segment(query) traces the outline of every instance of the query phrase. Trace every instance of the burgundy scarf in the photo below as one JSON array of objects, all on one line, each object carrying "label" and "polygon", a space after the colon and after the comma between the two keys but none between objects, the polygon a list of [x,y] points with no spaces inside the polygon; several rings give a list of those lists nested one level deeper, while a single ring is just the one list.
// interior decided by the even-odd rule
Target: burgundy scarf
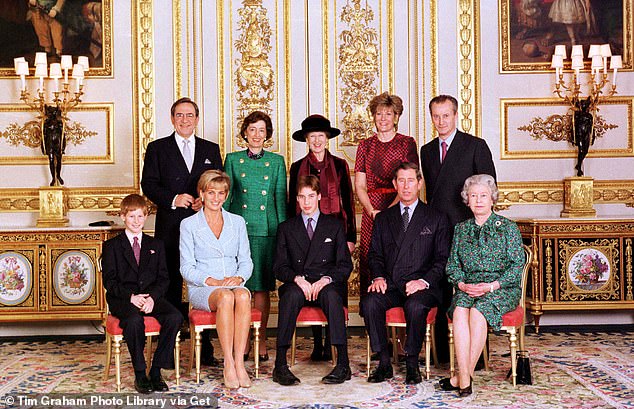
[{"label": "burgundy scarf", "polygon": [[[334,160],[328,150],[325,150],[325,156],[323,161],[319,162],[313,153],[309,152],[307,156],[302,160],[298,174],[298,177],[311,174],[309,165],[320,171],[319,173],[321,192],[320,211],[326,214],[333,214],[338,216],[341,211],[341,201],[338,184],[339,184],[336,172]],[[299,213],[299,203],[296,211]]]}]

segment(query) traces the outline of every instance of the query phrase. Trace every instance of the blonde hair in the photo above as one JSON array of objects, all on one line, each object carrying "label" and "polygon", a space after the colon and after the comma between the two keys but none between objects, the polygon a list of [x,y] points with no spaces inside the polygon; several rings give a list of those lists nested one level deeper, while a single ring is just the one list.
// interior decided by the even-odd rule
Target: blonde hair
[{"label": "blonde hair", "polygon": [[210,186],[223,186],[226,193],[228,193],[231,185],[230,179],[226,173],[222,171],[218,170],[206,170],[200,177],[198,182],[197,189],[200,192],[207,190]]}]

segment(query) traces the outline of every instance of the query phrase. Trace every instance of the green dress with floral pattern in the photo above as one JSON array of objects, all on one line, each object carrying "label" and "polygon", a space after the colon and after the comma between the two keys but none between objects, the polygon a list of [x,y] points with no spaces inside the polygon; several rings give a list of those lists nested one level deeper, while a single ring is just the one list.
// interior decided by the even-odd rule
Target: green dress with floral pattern
[{"label": "green dress with floral pattern", "polygon": [[[521,282],[522,272],[525,261],[520,232],[515,222],[493,212],[482,226],[477,225],[474,218],[465,221],[456,225],[450,254],[446,269],[448,280],[455,288],[455,293],[448,313],[451,318],[456,307],[475,308],[482,313],[491,327],[495,330],[500,330],[502,322],[502,315],[515,309],[519,303],[521,296]],[[493,292],[487,293],[480,297],[472,297],[457,288],[460,281],[468,284],[487,283],[498,281],[501,287]]]}]

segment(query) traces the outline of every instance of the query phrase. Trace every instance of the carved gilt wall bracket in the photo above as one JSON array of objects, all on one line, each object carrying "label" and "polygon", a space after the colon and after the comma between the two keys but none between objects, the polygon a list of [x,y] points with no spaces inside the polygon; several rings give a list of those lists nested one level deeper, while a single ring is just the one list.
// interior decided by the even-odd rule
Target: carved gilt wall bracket
[{"label": "carved gilt wall bracket", "polygon": [[[572,115],[568,113],[564,115],[557,114],[548,116],[544,119],[538,116],[531,119],[529,123],[518,127],[517,130],[528,132],[533,140],[540,140],[547,139],[556,142],[565,141],[573,143],[572,122]],[[607,122],[603,116],[597,115],[595,122],[594,129],[596,138],[600,138],[604,136],[607,131],[618,128],[618,125]]]}]

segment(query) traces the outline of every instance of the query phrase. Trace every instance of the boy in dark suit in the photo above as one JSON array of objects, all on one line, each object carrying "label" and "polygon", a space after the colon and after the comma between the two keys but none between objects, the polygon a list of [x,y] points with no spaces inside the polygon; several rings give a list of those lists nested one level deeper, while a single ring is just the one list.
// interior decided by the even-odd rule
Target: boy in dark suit
[{"label": "boy in dark suit", "polygon": [[304,305],[318,305],[324,312],[328,320],[331,342],[337,349],[337,363],[332,372],[321,379],[324,384],[339,384],[352,378],[347,351],[347,340],[344,310],[344,303],[347,293],[347,282],[353,267],[342,222],[334,216],[321,214],[319,210],[320,190],[319,180],[314,174],[299,177],[297,185],[297,199],[302,213],[278,225],[277,246],[273,270],[276,274],[277,279],[284,283],[279,289],[279,307],[277,348],[273,380],[281,385],[291,385],[301,382],[288,368],[286,356],[296,325],[297,316]]},{"label": "boy in dark suit", "polygon": [[[174,350],[176,337],[184,317],[165,297],[169,283],[163,241],[142,233],[147,216],[147,203],[143,197],[135,193],[124,198],[121,203],[120,215],[126,227],[123,233],[103,243],[102,268],[104,286],[107,290],[106,299],[112,314],[119,319],[124,339],[127,343],[135,373],[135,389],[140,393],[167,391],[168,387],[162,378],[160,368],[174,368]],[[143,353],[145,337],[144,315],[155,317],[161,325],[157,348],[154,355],[148,378],[146,374],[146,364]]]}]

